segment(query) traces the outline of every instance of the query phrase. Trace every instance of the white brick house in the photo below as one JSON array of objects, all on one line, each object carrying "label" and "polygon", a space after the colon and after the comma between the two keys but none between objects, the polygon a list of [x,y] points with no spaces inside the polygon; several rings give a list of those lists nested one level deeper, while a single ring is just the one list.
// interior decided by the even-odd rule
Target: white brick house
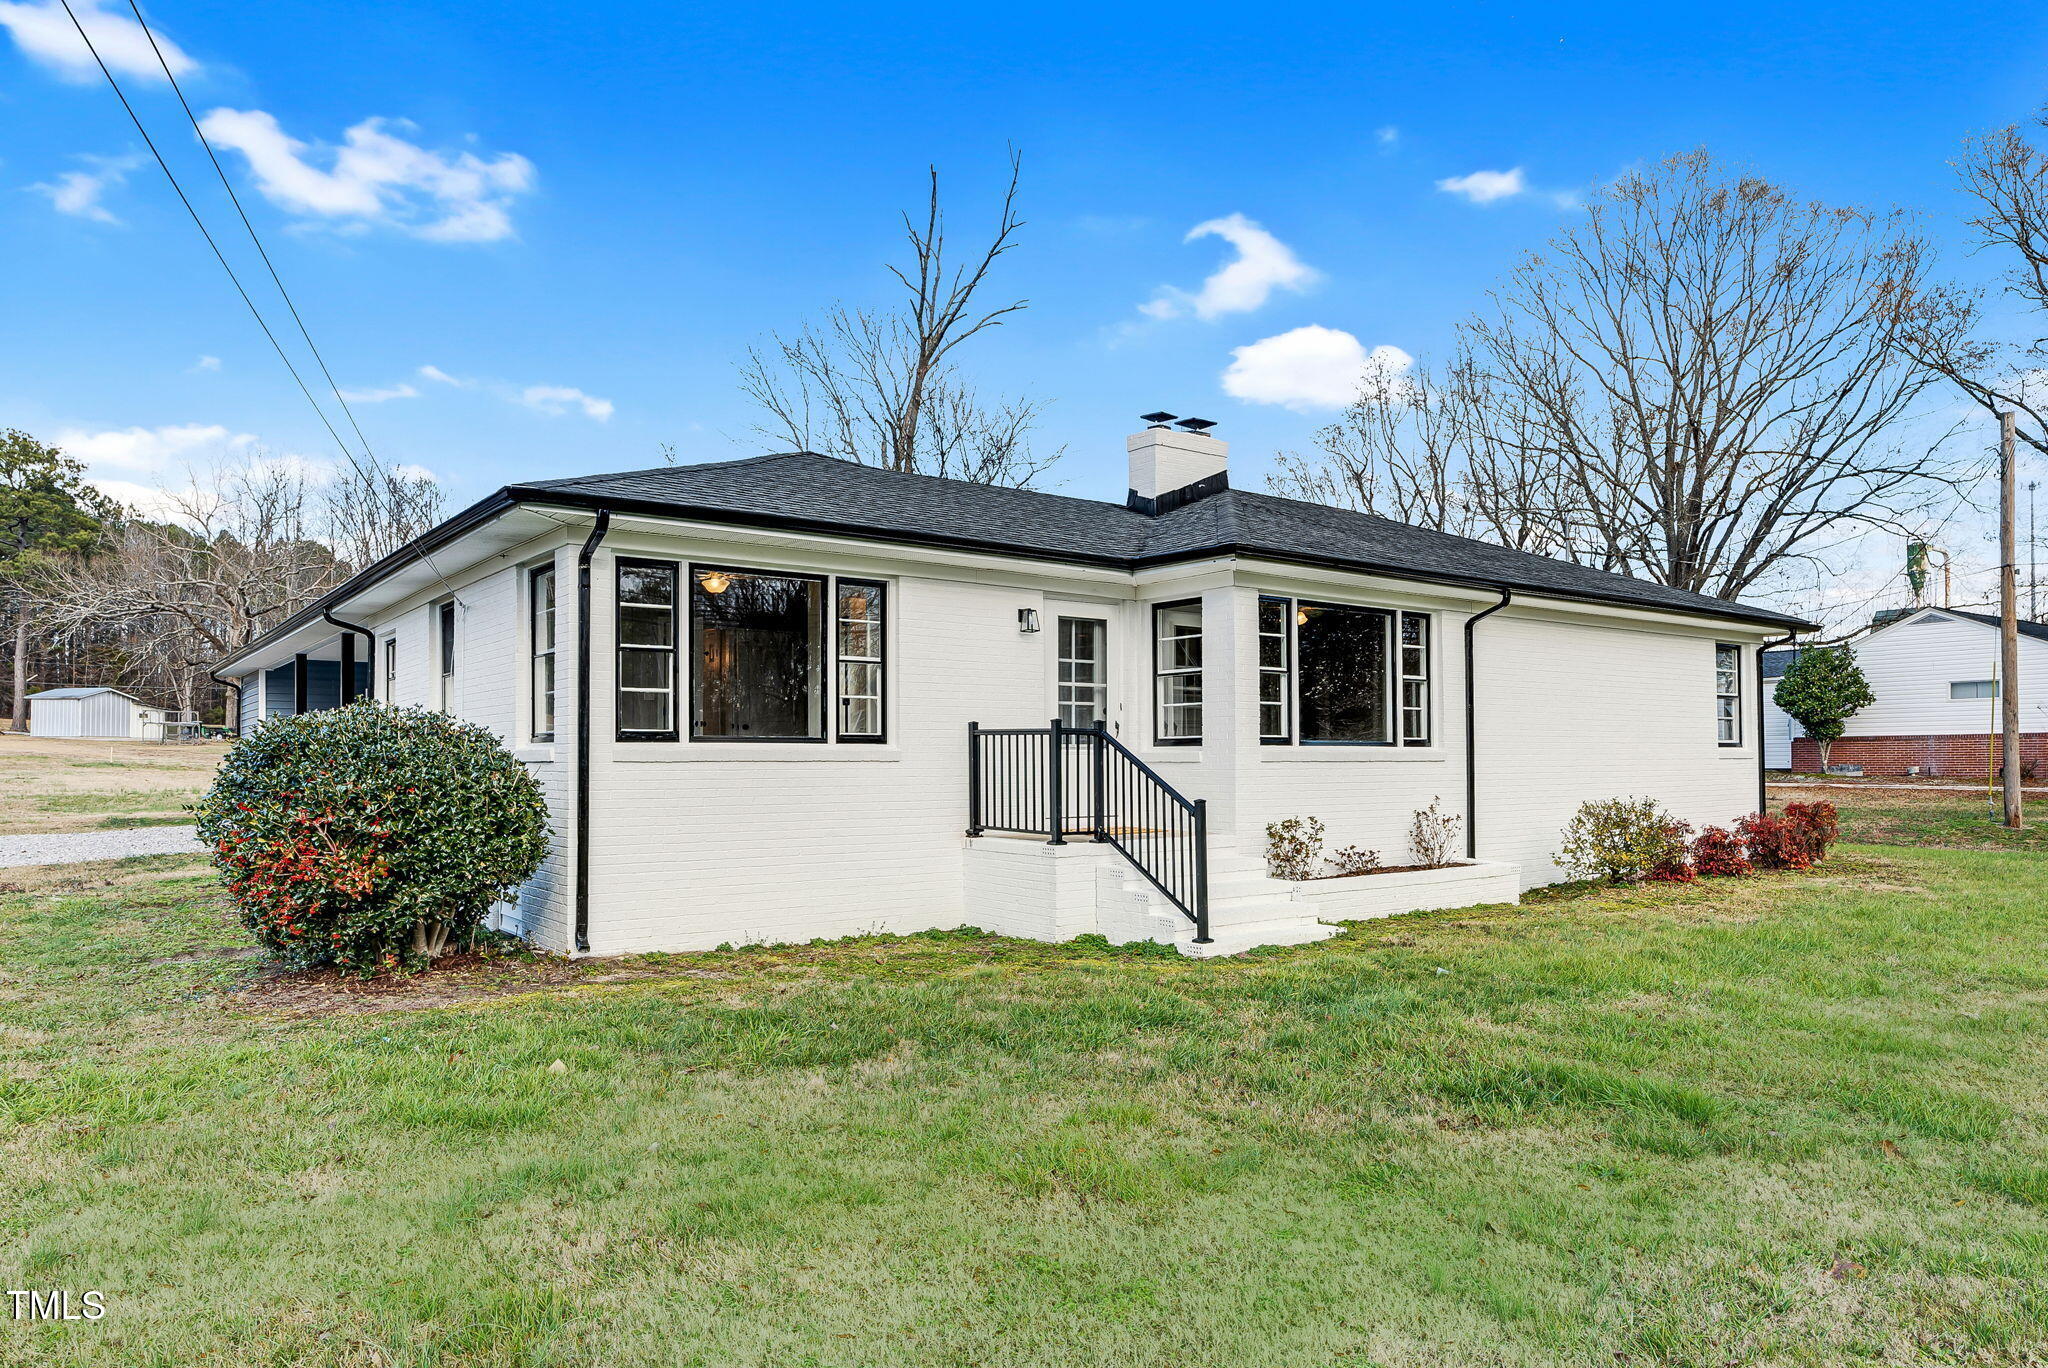
[{"label": "white brick house", "polygon": [[[1115,503],[884,472],[806,453],[515,485],[470,508],[216,668],[241,686],[244,727],[300,705],[319,666],[394,703],[442,707],[493,728],[545,784],[554,818],[552,857],[503,919],[544,947],[604,954],[968,925],[1052,939],[1091,932],[1171,941],[1196,954],[1320,937],[1324,918],[1487,900],[1554,880],[1558,830],[1582,799],[1649,793],[1694,822],[1728,822],[1759,805],[1757,649],[1807,625],[1781,615],[1324,506],[1229,489],[1221,440],[1157,424],[1129,439],[1130,494]],[[1262,876],[1264,825],[1291,814],[1321,818],[1333,847],[1361,844],[1405,865],[1412,814],[1435,799],[1465,822],[1471,864],[1459,870],[1345,880],[1353,910]],[[1060,755],[1061,843],[1051,843],[1052,754]]]}]

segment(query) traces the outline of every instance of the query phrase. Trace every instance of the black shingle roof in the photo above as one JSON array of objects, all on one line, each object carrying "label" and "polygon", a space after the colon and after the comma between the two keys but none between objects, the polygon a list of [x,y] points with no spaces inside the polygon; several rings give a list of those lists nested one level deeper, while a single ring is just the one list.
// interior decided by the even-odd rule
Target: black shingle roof
[{"label": "black shingle roof", "polygon": [[1225,490],[1153,517],[1107,502],[887,471],[806,452],[528,483],[504,490],[512,500],[558,501],[625,510],[794,527],[876,539],[986,549],[1043,559],[1135,567],[1228,552],[1374,572],[1400,578],[1475,583],[1561,597],[1682,611],[1803,629],[1812,625],[1795,617],[1347,510],[1245,491]]}]

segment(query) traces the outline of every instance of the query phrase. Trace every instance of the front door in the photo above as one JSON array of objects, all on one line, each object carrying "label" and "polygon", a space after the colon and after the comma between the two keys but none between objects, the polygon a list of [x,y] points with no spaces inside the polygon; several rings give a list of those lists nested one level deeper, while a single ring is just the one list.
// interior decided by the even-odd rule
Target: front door
[{"label": "front door", "polygon": [[1099,721],[1107,725],[1112,721],[1108,688],[1108,624],[1106,619],[1063,615],[1057,619],[1057,713],[1063,725],[1078,728],[1092,728]]}]

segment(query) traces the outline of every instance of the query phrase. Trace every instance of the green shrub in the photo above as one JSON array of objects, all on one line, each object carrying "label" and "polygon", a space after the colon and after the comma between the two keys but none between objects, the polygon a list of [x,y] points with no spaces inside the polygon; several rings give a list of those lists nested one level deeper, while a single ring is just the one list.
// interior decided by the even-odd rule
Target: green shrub
[{"label": "green shrub", "polygon": [[1316,817],[1290,817],[1267,824],[1266,859],[1270,875],[1276,879],[1302,881],[1315,878],[1320,871],[1325,834],[1324,824]]},{"label": "green shrub", "polygon": [[546,809],[539,786],[490,731],[437,712],[364,703],[268,721],[232,748],[196,809],[200,836],[207,844],[245,923],[264,947],[294,968],[331,964],[363,975],[419,967],[441,953],[454,937],[472,935],[492,906],[534,874],[546,852]]},{"label": "green shrub", "polygon": [[1658,872],[1689,866],[1687,840],[1689,828],[1648,798],[1627,798],[1584,802],[1564,830],[1559,864],[1579,878],[1600,878],[1614,883],[1638,882]]}]

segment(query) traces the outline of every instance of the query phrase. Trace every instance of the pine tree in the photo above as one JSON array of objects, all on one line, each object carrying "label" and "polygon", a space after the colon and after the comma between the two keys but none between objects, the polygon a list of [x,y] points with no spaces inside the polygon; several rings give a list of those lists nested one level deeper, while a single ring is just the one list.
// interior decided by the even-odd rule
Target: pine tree
[{"label": "pine tree", "polygon": [[106,499],[84,482],[82,464],[23,432],[11,429],[0,434],[0,590],[11,602],[14,624],[12,730],[26,730],[27,648],[31,615],[30,584],[54,557],[87,551],[99,536],[101,520],[111,512]]}]

